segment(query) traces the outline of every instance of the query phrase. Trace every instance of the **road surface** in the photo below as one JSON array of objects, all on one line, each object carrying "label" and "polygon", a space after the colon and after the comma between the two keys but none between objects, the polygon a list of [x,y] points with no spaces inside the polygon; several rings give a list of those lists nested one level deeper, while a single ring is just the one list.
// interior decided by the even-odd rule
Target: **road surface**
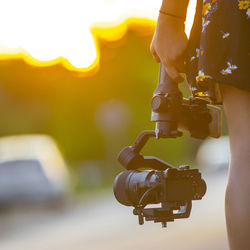
[{"label": "road surface", "polygon": [[224,197],[226,178],[226,173],[221,173],[216,175],[205,177],[208,187],[207,193],[202,201],[193,202],[193,207],[190,218],[169,223],[167,229],[161,228],[161,224],[155,224],[152,222],[147,222],[142,226],[138,226],[137,219],[132,213],[132,208],[123,206],[117,203],[112,194],[112,189],[101,194],[97,194],[74,204],[67,205],[64,209],[58,210],[39,210],[23,209],[19,211],[1,214],[0,217],[1,222],[0,229],[0,250],[95,250],[161,250],[165,249],[176,250],[183,250],[187,249],[198,250],[208,250],[215,249],[221,250],[228,249],[226,234],[224,214]]}]

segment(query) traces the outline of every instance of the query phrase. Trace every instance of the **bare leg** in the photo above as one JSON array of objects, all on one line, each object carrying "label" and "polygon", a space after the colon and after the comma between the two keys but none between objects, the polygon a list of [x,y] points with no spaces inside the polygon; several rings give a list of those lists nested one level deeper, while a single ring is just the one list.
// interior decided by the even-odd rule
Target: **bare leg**
[{"label": "bare leg", "polygon": [[221,84],[221,88],[223,97],[223,103],[226,116],[230,141],[230,146],[231,154],[229,170],[228,183],[226,191],[225,205],[227,226],[230,248],[232,250],[250,250],[250,92],[239,90],[239,89]]}]

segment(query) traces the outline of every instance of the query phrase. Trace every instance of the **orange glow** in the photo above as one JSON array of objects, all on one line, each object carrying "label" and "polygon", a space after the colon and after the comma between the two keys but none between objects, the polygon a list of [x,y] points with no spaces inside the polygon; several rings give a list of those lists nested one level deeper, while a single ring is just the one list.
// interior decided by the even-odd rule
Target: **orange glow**
[{"label": "orange glow", "polygon": [[52,66],[58,64],[60,64],[64,67],[71,71],[78,71],[84,73],[92,73],[97,71],[99,66],[99,56],[97,57],[96,58],[92,64],[87,67],[83,68],[79,68],[70,63],[65,57],[60,56],[54,59],[46,61],[44,61],[37,59],[32,56],[25,50],[21,48],[17,49],[9,49],[3,48],[5,49],[5,53],[0,54],[0,60],[23,59],[27,64],[34,66],[45,67]]},{"label": "orange glow", "polygon": [[[69,70],[86,73],[96,72],[98,70],[100,55],[97,44],[97,37],[108,41],[117,41],[123,38],[126,34],[128,28],[139,23],[151,27],[150,32],[152,33],[155,26],[161,0],[93,0],[89,1],[75,0],[56,0],[52,1],[48,0],[38,1],[28,0],[0,1],[0,7],[1,11],[0,20],[1,25],[0,28],[0,60],[6,60],[19,58],[32,65],[37,66],[49,66],[57,64],[61,64]],[[189,34],[191,27],[195,6],[195,0],[191,0],[188,12],[188,16],[186,24],[186,33]],[[143,32],[147,32],[146,28]]]}]

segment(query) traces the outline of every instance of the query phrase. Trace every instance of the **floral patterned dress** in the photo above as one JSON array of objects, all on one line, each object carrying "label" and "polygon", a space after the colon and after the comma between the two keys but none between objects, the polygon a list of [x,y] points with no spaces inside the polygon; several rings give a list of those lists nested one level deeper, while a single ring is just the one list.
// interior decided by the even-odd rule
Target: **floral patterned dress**
[{"label": "floral patterned dress", "polygon": [[213,87],[215,82],[220,83],[229,84],[244,90],[250,91],[250,4],[250,0],[198,0],[196,14],[194,24],[191,33],[189,41],[187,64],[187,73],[188,81],[194,94],[197,93],[208,93]]}]

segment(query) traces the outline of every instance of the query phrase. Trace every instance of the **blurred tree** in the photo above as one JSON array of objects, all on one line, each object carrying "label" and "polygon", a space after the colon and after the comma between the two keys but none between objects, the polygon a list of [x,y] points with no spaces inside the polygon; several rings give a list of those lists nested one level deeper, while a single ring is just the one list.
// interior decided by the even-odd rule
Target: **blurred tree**
[{"label": "blurred tree", "polygon": [[[111,165],[115,163],[115,157],[121,148],[133,142],[138,134],[143,130],[154,129],[154,125],[150,121],[150,101],[158,79],[158,66],[153,60],[149,51],[149,47],[153,33],[154,27],[142,23],[130,25],[125,36],[118,41],[110,42],[97,38],[100,52],[100,67],[97,73],[87,76],[82,76],[76,72],[71,72],[59,65],[48,67],[36,67],[28,65],[19,59],[7,61],[0,61],[0,135],[31,133],[43,133],[52,135],[58,142],[68,162],[73,164],[87,160],[108,159]],[[187,159],[193,148],[195,148],[196,142],[188,143],[188,136],[175,140],[162,140],[158,143],[153,141],[144,149],[145,154],[156,155],[173,163],[183,164],[183,159]],[[104,124],[95,124],[104,122],[95,118],[103,104],[113,100],[125,105],[129,112],[128,121],[120,124],[119,130],[113,129],[106,131],[100,129]],[[110,144],[114,161],[107,156],[110,152],[109,148]]]}]

